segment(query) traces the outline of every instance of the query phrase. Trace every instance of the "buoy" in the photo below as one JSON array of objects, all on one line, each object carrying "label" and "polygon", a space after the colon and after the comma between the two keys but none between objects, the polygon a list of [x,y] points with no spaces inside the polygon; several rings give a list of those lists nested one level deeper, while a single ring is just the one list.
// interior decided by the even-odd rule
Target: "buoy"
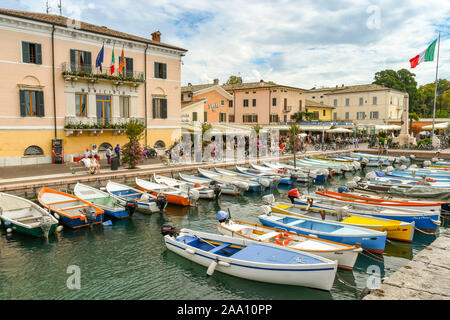
[{"label": "buoy", "polygon": [[60,218],[60,216],[56,213],[55,212],[54,216],[58,221]]},{"label": "buoy", "polygon": [[185,250],[186,252],[191,254],[195,254],[195,251],[189,248],[186,248]]},{"label": "buoy", "polygon": [[223,261],[219,261],[218,264],[225,267],[230,267],[230,264],[227,262]]},{"label": "buoy", "polygon": [[61,232],[63,230],[63,226],[61,225],[57,227],[56,230],[57,232]]},{"label": "buoy", "polygon": [[12,233],[12,229],[11,228],[7,228],[6,232],[7,230],[7,233]]},{"label": "buoy", "polygon": [[212,275],[214,272],[217,265],[217,262],[216,261],[212,261],[208,268],[206,273],[207,273],[208,276],[212,276]]}]

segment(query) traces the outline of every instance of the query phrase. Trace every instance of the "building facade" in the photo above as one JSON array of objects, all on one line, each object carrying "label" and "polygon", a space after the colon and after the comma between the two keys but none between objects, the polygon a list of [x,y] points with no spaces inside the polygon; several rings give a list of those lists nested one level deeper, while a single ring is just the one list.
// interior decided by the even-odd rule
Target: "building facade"
[{"label": "building facade", "polygon": [[[181,105],[179,100],[180,92],[181,58],[187,50],[162,43],[160,32],[153,32],[151,40],[55,15],[0,9],[0,31],[3,47],[0,57],[0,66],[3,70],[0,85],[4,107],[0,109],[0,165],[15,165],[51,162],[52,139],[62,139],[63,149],[66,161],[81,153],[93,144],[97,144],[101,150],[108,146],[122,145],[127,141],[123,126],[131,119],[137,119],[146,124],[146,130],[142,143],[150,145],[170,145],[179,126]],[[100,69],[95,62],[103,46],[103,62]],[[114,50],[114,73],[110,67]],[[120,70],[119,60],[124,60]]]},{"label": "building facade", "polygon": [[333,119],[333,110],[336,108],[325,104],[318,103],[318,102],[306,99],[306,103],[305,104],[306,108],[305,112],[313,114],[313,118],[314,120],[327,121],[332,121]]},{"label": "building facade", "polygon": [[309,89],[306,95],[308,100],[314,101],[320,104],[326,105],[334,107],[332,118],[333,121],[340,121],[353,122],[356,124],[388,124],[394,121],[401,121],[404,97],[407,93],[375,84],[368,84],[366,85],[344,86],[345,85],[328,88]]}]

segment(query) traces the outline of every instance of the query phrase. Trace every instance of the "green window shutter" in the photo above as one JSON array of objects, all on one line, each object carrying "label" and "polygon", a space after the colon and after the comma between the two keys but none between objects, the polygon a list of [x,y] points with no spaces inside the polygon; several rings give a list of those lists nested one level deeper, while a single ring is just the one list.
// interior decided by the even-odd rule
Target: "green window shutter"
[{"label": "green window shutter", "polygon": [[75,50],[71,49],[70,52],[70,71],[74,71],[77,69],[75,68],[76,62],[75,58],[76,54]]},{"label": "green window shutter", "polygon": [[197,121],[197,112],[193,112],[192,115],[192,121]]},{"label": "green window shutter", "polygon": [[42,57],[41,44],[37,43],[35,44],[36,56],[36,64],[42,64]]},{"label": "green window shutter", "polygon": [[165,79],[167,78],[166,71],[166,64],[162,64],[163,68],[163,74],[162,78]]},{"label": "green window shutter", "polygon": [[207,113],[208,112],[204,111],[204,122],[205,122],[209,121],[207,119]]},{"label": "green window shutter", "polygon": [[21,117],[25,117],[26,115],[26,103],[25,96],[26,92],[25,90],[21,90],[19,91],[20,99],[20,113]]},{"label": "green window shutter", "polygon": [[155,62],[154,65],[154,78],[158,78],[159,64],[160,63]]},{"label": "green window shutter", "polygon": [[153,109],[153,119],[157,118],[156,117],[157,112],[156,111],[156,99],[154,98],[152,99]]},{"label": "green window shutter", "polygon": [[167,100],[165,99],[163,99],[161,100],[162,104],[162,117],[163,119],[167,119]]},{"label": "green window shutter", "polygon": [[133,59],[131,58],[127,58],[125,59],[126,63],[126,76],[129,77],[133,77]]},{"label": "green window shutter", "polygon": [[91,52],[86,52],[86,60],[85,62],[86,66],[85,71],[91,73],[92,71],[92,67],[91,63],[92,65],[91,58]]},{"label": "green window shutter", "polygon": [[44,117],[45,115],[44,106],[44,102],[43,91],[38,91],[37,94],[38,113],[39,118],[40,117]]},{"label": "green window shutter", "polygon": [[30,58],[29,43],[27,42],[23,42],[22,40],[22,54],[23,62],[28,63],[30,63]]}]

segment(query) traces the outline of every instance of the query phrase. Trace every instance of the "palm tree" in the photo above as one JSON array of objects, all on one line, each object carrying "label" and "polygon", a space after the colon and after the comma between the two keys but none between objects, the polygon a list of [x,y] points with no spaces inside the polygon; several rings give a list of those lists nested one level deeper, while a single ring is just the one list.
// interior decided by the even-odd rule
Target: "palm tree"
[{"label": "palm tree", "polygon": [[296,123],[290,123],[290,127],[288,131],[289,137],[290,135],[290,140],[291,144],[293,147],[294,163],[294,167],[296,167],[296,155],[297,137],[299,133],[300,135],[300,128],[298,124]]}]

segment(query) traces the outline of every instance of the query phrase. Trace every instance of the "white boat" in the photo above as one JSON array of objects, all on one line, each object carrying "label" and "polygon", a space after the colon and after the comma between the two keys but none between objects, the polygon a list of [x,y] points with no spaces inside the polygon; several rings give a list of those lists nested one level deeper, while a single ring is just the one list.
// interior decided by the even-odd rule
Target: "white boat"
[{"label": "white boat", "polygon": [[234,185],[242,189],[254,191],[261,191],[261,184],[247,180],[242,179],[240,178],[232,177],[215,172],[199,168],[197,170],[201,176],[208,178],[215,181],[219,183],[229,183]]},{"label": "white boat", "polygon": [[308,174],[299,170],[298,170],[294,172],[290,172],[284,171],[280,169],[276,169],[265,166],[261,166],[253,163],[249,163],[251,167],[258,172],[263,173],[275,175],[281,177],[280,183],[283,184],[290,184],[296,181],[299,182],[306,182],[310,181]]},{"label": "white boat", "polygon": [[242,174],[251,178],[257,178],[262,184],[261,179],[266,179],[269,183],[269,187],[277,187],[281,180],[284,180],[284,183],[291,184],[292,184],[293,180],[289,177],[287,178],[283,178],[279,175],[275,175],[274,173],[261,172],[257,170],[236,165],[235,168],[236,168],[236,172],[234,173]]},{"label": "white boat", "polygon": [[0,192],[0,222],[8,229],[36,237],[41,237],[48,238],[49,235],[55,232],[59,221],[54,217],[45,209],[31,201],[14,195]]},{"label": "white boat", "polygon": [[266,178],[260,177],[253,177],[238,172],[216,167],[213,169],[218,173],[224,176],[227,176],[236,179],[240,179],[244,181],[256,183],[260,185],[262,189],[268,188],[271,184],[271,180]]},{"label": "white boat", "polygon": [[[299,167],[303,167],[313,169],[318,169],[320,168],[327,169],[330,173],[335,174],[342,174],[343,172],[342,168],[339,166],[333,166],[330,164],[315,163],[301,159],[296,159],[295,164],[295,165]],[[289,160],[289,162],[294,164],[294,160]]]},{"label": "white boat", "polygon": [[154,195],[162,194],[166,197],[169,203],[184,206],[195,205],[200,196],[198,191],[194,189],[189,190],[189,192],[178,188],[172,187],[166,185],[160,184],[137,178],[134,178],[138,189],[149,192]]},{"label": "white boat", "polygon": [[318,180],[324,180],[328,177],[330,173],[328,169],[322,168],[316,168],[304,166],[299,166],[295,167],[291,165],[278,163],[263,162],[263,163],[266,167],[286,172],[303,173],[308,175],[308,177]]},{"label": "white boat", "polygon": [[125,201],[134,200],[138,201],[138,206],[137,210],[143,213],[153,213],[162,211],[167,205],[167,199],[164,199],[164,197],[156,197],[146,192],[133,188],[129,186],[114,182],[109,181],[106,186],[106,191],[112,196],[117,199]]},{"label": "white boat", "polygon": [[286,285],[304,286],[328,291],[332,288],[337,269],[337,262],[318,256],[292,249],[264,243],[258,243],[244,239],[185,229],[181,229],[179,233],[175,232],[163,232],[165,242],[167,249],[191,261],[208,268],[206,272],[210,277],[216,271],[237,277],[250,280],[271,283]]},{"label": "white boat", "polygon": [[214,186],[219,185],[221,189],[222,194],[233,195],[241,195],[245,192],[245,188],[240,188],[230,183],[218,183],[212,179],[195,176],[179,173],[179,177],[183,180],[190,183],[195,184],[199,184],[211,187],[216,187]]},{"label": "white boat", "polygon": [[[337,260],[339,268],[346,270],[352,270],[359,253],[363,249],[360,247],[321,239],[306,235],[302,235],[292,232],[287,232],[291,240],[285,244],[285,247],[317,255],[332,260]],[[220,233],[225,235],[243,238],[257,242],[269,243],[273,244],[284,245],[278,238],[282,237],[285,231],[265,226],[237,220],[231,220],[227,220],[218,224],[218,229]]]},{"label": "white boat", "polygon": [[166,185],[171,187],[178,188],[187,192],[194,189],[199,192],[200,198],[209,199],[219,198],[221,192],[220,187],[217,189],[217,193],[216,195],[215,190],[210,188],[206,186],[202,186],[201,184],[194,184],[182,181],[172,178],[154,174],[153,177],[156,182],[160,184]]}]

